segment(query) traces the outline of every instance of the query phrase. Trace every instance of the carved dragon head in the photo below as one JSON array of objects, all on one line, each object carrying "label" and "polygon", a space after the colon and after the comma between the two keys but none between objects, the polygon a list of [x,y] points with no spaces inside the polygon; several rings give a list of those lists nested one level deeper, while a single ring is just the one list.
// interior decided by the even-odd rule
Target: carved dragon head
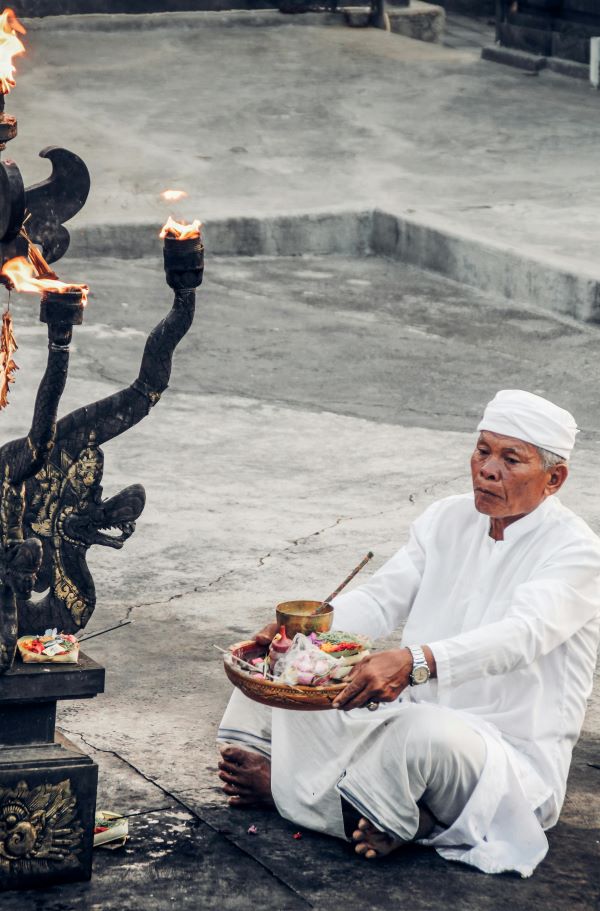
[{"label": "carved dragon head", "polygon": [[105,501],[102,497],[103,454],[92,431],[85,448],[73,458],[59,443],[50,460],[33,480],[27,482],[27,502],[25,520],[27,531],[40,539],[43,547],[43,562],[35,588],[40,593],[50,588],[48,610],[41,609],[38,625],[62,625],[66,630],[70,624],[60,619],[61,615],[71,619],[73,628],[82,627],[87,623],[95,606],[95,588],[86,561],[87,550],[92,546],[97,545],[120,549],[135,530],[135,524],[145,505],[145,492],[141,485],[133,484]]},{"label": "carved dragon head", "polygon": [[56,527],[62,540],[76,547],[89,548],[95,544],[120,549],[135,530],[135,524],[145,505],[145,490],[140,484],[131,485],[107,500],[103,500],[101,482],[105,458],[96,443],[92,432],[88,445],[80,454],[68,474],[72,490],[76,493],[77,502],[67,505],[58,513]]},{"label": "carved dragon head", "polygon": [[[133,484],[108,500],[90,500],[82,502],[79,506],[66,506],[59,517],[57,527],[61,538],[74,546],[88,548],[94,545],[100,545],[120,549],[135,530],[135,521],[139,516],[144,506],[144,488],[137,484]],[[110,534],[116,530],[118,535]]]}]

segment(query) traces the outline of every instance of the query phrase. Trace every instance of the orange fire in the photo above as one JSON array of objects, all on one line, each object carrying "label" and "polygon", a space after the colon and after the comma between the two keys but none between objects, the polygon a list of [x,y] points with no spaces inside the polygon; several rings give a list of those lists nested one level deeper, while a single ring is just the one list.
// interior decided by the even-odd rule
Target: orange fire
[{"label": "orange fire", "polygon": [[23,257],[16,257],[6,262],[1,269],[1,273],[9,278],[16,291],[20,291],[40,294],[44,291],[51,291],[60,293],[71,292],[82,292],[82,304],[86,306],[89,286],[81,284],[69,284],[56,279],[41,279],[37,277],[35,269],[31,263]]},{"label": "orange fire", "polygon": [[15,85],[15,67],[12,61],[13,57],[25,53],[25,47],[16,33],[25,34],[26,30],[11,8],[6,8],[0,15],[0,94],[8,94]]},{"label": "orange fire", "polygon": [[12,317],[9,311],[5,311],[2,318],[2,327],[0,333],[0,410],[8,405],[8,397],[9,385],[14,383],[14,372],[19,368],[13,359],[13,354],[18,348],[13,332],[13,328]]},{"label": "orange fire", "polygon": [[181,190],[168,189],[168,190],[163,191],[160,195],[162,199],[168,202],[173,202],[178,201],[182,199],[187,198],[188,195],[185,191]]},{"label": "orange fire", "polygon": [[190,224],[183,224],[176,222],[170,215],[158,236],[162,239],[167,237],[182,240],[200,237],[202,224],[199,220],[195,220]]}]

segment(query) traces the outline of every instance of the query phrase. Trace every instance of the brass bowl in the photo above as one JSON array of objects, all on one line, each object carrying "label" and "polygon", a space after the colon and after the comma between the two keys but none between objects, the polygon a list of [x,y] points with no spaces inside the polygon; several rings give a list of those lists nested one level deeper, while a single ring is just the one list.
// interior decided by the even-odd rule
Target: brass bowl
[{"label": "brass bowl", "polygon": [[[251,676],[247,669],[232,662],[224,655],[224,669],[231,683],[252,700],[274,708],[305,711],[316,711],[330,709],[333,701],[346,684],[342,683],[322,686],[288,686],[272,681]],[[260,646],[253,640],[233,644],[229,650],[232,655],[247,661],[265,654],[265,646]]]},{"label": "brass bowl", "polygon": [[322,602],[316,601],[294,600],[278,604],[276,608],[276,615],[278,626],[285,626],[288,637],[292,639],[297,632],[307,635],[313,632],[318,633],[328,632],[331,628],[333,620],[333,607],[329,605],[321,614],[315,615]]}]

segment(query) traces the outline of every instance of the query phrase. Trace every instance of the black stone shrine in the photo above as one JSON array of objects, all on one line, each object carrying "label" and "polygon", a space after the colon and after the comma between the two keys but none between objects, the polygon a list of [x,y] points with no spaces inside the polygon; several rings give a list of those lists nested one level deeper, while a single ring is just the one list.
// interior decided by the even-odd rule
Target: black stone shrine
[{"label": "black stone shrine", "polygon": [[590,62],[590,38],[600,36],[600,3],[596,0],[517,0],[496,0],[496,39],[502,47],[538,55],[547,58],[556,58],[588,66]]},{"label": "black stone shrine", "polygon": [[85,655],[80,655],[79,665],[24,664],[18,658],[11,670],[0,677],[0,890],[44,887],[59,882],[87,880],[91,877],[93,836],[98,770],[96,763],[55,730],[56,708],[58,700],[91,698],[104,691],[104,668]]}]

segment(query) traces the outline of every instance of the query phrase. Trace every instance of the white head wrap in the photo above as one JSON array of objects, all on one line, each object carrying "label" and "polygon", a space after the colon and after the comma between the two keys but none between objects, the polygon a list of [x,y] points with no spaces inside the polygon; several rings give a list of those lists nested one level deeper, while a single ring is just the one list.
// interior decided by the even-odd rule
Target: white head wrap
[{"label": "white head wrap", "polygon": [[573,448],[578,430],[575,420],[571,414],[543,397],[521,390],[501,390],[487,406],[478,427],[479,431],[485,430],[525,441],[568,459]]}]

